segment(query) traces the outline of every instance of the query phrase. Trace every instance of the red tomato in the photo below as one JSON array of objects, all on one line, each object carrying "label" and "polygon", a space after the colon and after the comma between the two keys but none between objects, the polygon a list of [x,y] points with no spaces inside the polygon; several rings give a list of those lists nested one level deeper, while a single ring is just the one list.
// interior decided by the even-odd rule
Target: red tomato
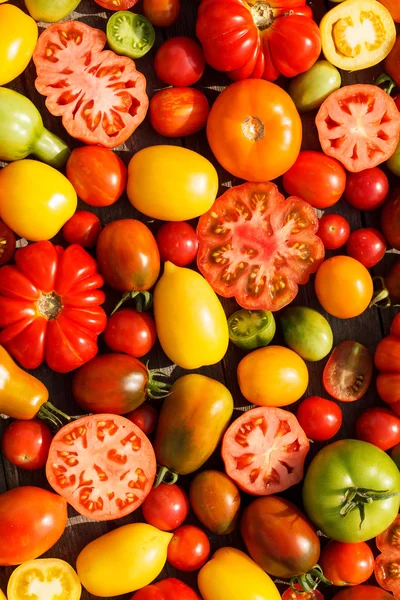
[{"label": "red tomato", "polygon": [[323,384],[325,389],[331,396],[337,400],[345,402],[353,402],[364,396],[369,387],[372,378],[373,368],[373,364],[369,351],[362,345],[354,341],[345,341],[338,345],[332,352],[324,369],[323,376]]},{"label": "red tomato", "polygon": [[97,4],[106,9],[116,11],[123,10],[127,10],[133,7],[139,0],[94,0]]},{"label": "red tomato", "polygon": [[400,581],[398,577],[400,550],[400,516],[397,516],[393,523],[382,533],[376,537],[376,544],[378,548],[382,553],[376,558],[374,571],[376,579],[381,587],[394,593],[396,599],[400,590]]},{"label": "red tomato", "polygon": [[393,98],[397,107],[400,113],[400,94],[396,94]]},{"label": "red tomato", "polygon": [[317,234],[323,242],[325,249],[330,250],[337,249],[346,243],[350,235],[350,226],[347,220],[340,215],[334,214],[328,214],[320,218],[319,223],[319,227]]},{"label": "red tomato", "polygon": [[319,560],[319,564],[323,570],[324,576],[336,586],[357,585],[366,581],[373,574],[374,568],[374,555],[366,542],[354,543],[345,543],[334,541],[330,541],[323,549]]},{"label": "red tomato", "polygon": [[[304,462],[310,446],[306,435],[293,414],[287,411],[273,407],[259,407],[246,412],[233,422],[224,435],[222,446],[222,455],[227,475],[232,478],[242,490],[253,495],[266,495],[278,493],[301,481],[303,477]],[[268,452],[269,460],[264,459]]]},{"label": "red tomato", "polygon": [[96,146],[84,146],[73,150],[66,166],[66,170],[67,176],[74,188],[79,198],[91,206],[108,206],[114,204],[120,197],[126,188],[127,178],[127,168],[120,158],[113,152],[107,148]]},{"label": "red tomato", "polygon": [[185,525],[177,529],[169,544],[167,554],[167,560],[172,567],[182,571],[192,571],[200,569],[207,561],[210,553],[210,544],[207,535],[200,528],[190,525]]},{"label": "red tomato", "polygon": [[115,352],[122,352],[138,358],[148,354],[154,345],[156,340],[156,328],[153,318],[145,312],[139,312],[130,308],[126,308],[114,313],[108,320],[106,328],[104,332],[104,339],[108,347]]},{"label": "red tomato", "polygon": [[345,86],[334,92],[327,98],[321,106],[317,115],[316,120],[320,143],[324,152],[340,161],[349,172],[357,172],[374,167],[382,163],[392,156],[396,149],[400,138],[400,114],[393,99],[378,86],[361,84]]},{"label": "red tomato", "polygon": [[390,594],[377,587],[367,585],[355,586],[357,587],[343,589],[334,596],[332,600],[393,600],[393,596]]},{"label": "red tomato", "polygon": [[400,339],[391,334],[380,341],[377,347],[374,360],[376,368],[381,372],[377,378],[377,388],[379,396],[395,410],[394,404],[400,402]]},{"label": "red tomato", "polygon": [[37,420],[16,420],[9,425],[6,430],[2,439],[2,452],[9,462],[23,469],[32,470],[42,468],[46,463],[52,438],[52,434],[49,428],[43,421]]},{"label": "red tomato", "polygon": [[169,485],[161,483],[151,491],[142,506],[143,517],[146,522],[163,531],[172,531],[181,525],[185,520],[188,514],[189,508],[189,503],[187,495],[180,487],[175,484]]},{"label": "red tomato", "polygon": [[162,44],[155,55],[154,63],[154,67],[158,77],[164,82],[170,85],[181,87],[185,87],[195,84],[202,76],[205,69],[205,60],[203,52],[199,44],[195,41],[188,37],[178,36],[169,39]]},{"label": "red tomato", "polygon": [[400,188],[393,190],[384,204],[382,213],[381,224],[381,228],[388,243],[397,250],[400,250]]},{"label": "red tomato", "polygon": [[400,515],[398,515],[391,525],[382,533],[376,537],[376,545],[378,549],[382,552],[386,550],[400,550]]},{"label": "red tomato", "polygon": [[153,25],[161,27],[169,27],[175,23],[180,13],[180,0],[144,0],[143,5],[143,11],[145,15]]},{"label": "red tomato", "polygon": [[297,411],[297,418],[307,437],[315,441],[324,441],[330,439],[339,431],[342,423],[342,412],[339,406],[335,403],[329,400],[316,396],[311,396],[302,401]]},{"label": "red tomato", "polygon": [[[312,590],[314,591],[304,593],[303,591],[299,591],[297,594],[293,589],[289,587],[284,592],[282,596],[282,600],[324,600],[324,597],[319,590]],[[301,590],[300,586],[296,585],[297,589]]]},{"label": "red tomato", "polygon": [[0,539],[7,542],[0,545],[0,566],[17,565],[34,559],[46,552],[58,541],[65,529],[67,522],[67,502],[58,495],[38,487],[21,486],[0,494]]},{"label": "red tomato", "polygon": [[356,427],[356,434],[358,439],[373,444],[381,449],[385,451],[400,443],[400,418],[391,410],[379,407],[373,407],[364,411],[357,420]]},{"label": "red tomato", "polygon": [[345,190],[346,180],[346,172],[338,161],[325,155],[321,152],[311,151],[301,151],[294,165],[283,175],[283,184],[285,189],[288,194],[297,196],[308,202],[315,208],[326,208],[335,204],[340,198]]},{"label": "red tomato", "polygon": [[382,205],[389,191],[389,182],[387,177],[383,171],[377,167],[373,167],[356,173],[348,173],[344,196],[347,202],[356,208],[367,211],[375,209]]},{"label": "red tomato", "polygon": [[395,22],[400,23],[400,5],[397,0],[379,0],[389,11],[391,14]]},{"label": "red tomato", "polygon": [[131,600],[200,600],[199,596],[189,587],[182,582],[174,578],[168,578],[141,589],[132,596]]},{"label": "red tomato", "polygon": [[[305,284],[318,267],[324,256],[324,249],[321,240],[315,235],[318,228],[318,219],[311,206],[298,198],[292,197],[286,201],[272,182],[258,184],[248,183],[230,189],[217,199],[211,209],[200,218],[197,230],[199,240],[198,267],[216,293],[224,297],[234,297],[241,307],[249,309],[279,310],[291,302],[298,294],[298,284]],[[278,255],[282,258],[278,263],[274,259]]]},{"label": "red tomato", "polygon": [[95,214],[85,211],[77,211],[66,223],[62,229],[64,239],[70,244],[79,244],[84,247],[91,247],[95,245],[99,236],[101,229],[101,224],[99,219]]},{"label": "red tomato", "polygon": [[156,461],[154,451],[148,439],[138,427],[124,417],[108,414],[86,416],[70,423],[59,430],[52,441],[46,467],[46,476],[53,489],[69,502],[78,513],[97,521],[107,521],[128,515],[139,507],[151,490],[156,475]]},{"label": "red tomato", "polygon": [[106,42],[106,35],[103,31],[91,27],[80,21],[70,20],[50,25],[40,36],[33,57],[37,73],[35,84],[37,91],[46,97],[46,105],[51,114],[62,117],[63,125],[69,134],[85,143],[114,148],[125,142],[145,118],[148,106],[148,98],[146,92],[146,80],[143,74],[136,70],[135,63],[130,58],[118,55],[108,50],[102,52]]},{"label": "red tomato", "polygon": [[131,421],[141,429],[147,436],[153,433],[155,430],[157,422],[158,414],[157,410],[151,405],[147,403],[145,403],[129,413],[124,416]]},{"label": "red tomato", "polygon": [[346,246],[347,255],[357,260],[367,268],[372,268],[380,262],[384,256],[387,248],[385,239],[381,232],[376,229],[370,228],[363,228],[355,231],[351,233]]},{"label": "red tomato", "polygon": [[[392,335],[400,338],[400,313],[398,313],[394,318],[391,324],[390,333]],[[398,263],[399,265],[400,267],[400,263]]]},{"label": "red tomato", "polygon": [[168,261],[180,267],[185,267],[194,261],[197,255],[199,242],[194,228],[186,222],[169,222],[163,224],[158,231],[156,235],[156,240],[159,248],[161,261],[166,262]]},{"label": "red tomato", "polygon": [[199,131],[205,127],[210,110],[209,104],[205,95],[200,91],[194,88],[184,87],[172,87],[157,92],[150,101],[149,114],[151,123],[154,129],[161,135],[168,137],[181,137],[190,135]]},{"label": "red tomato", "polygon": [[13,232],[4,222],[0,220],[0,266],[4,265],[11,260],[14,254],[16,247],[16,238]]}]

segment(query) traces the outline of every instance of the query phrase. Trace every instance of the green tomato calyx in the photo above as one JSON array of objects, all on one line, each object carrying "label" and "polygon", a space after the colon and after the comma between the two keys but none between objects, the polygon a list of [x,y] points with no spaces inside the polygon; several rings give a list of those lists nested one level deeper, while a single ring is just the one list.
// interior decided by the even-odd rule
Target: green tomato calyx
[{"label": "green tomato calyx", "polygon": [[151,308],[152,304],[152,296],[150,292],[146,291],[137,291],[133,290],[128,292],[124,293],[121,299],[117,304],[111,313],[110,317],[129,299],[135,300],[136,304],[135,308],[138,312],[142,312],[147,310]]},{"label": "green tomato calyx", "polygon": [[178,479],[179,475],[176,473],[170,470],[165,466],[161,466],[158,472],[153,488],[157,487],[162,483],[168,485],[172,485],[176,483]]},{"label": "green tomato calyx", "polygon": [[370,505],[374,502],[388,499],[396,496],[400,496],[400,492],[390,492],[387,490],[377,490],[353,487],[346,490],[342,507],[340,511],[340,516],[345,517],[356,509],[360,511],[360,524],[359,526],[360,530],[365,519],[365,506]]},{"label": "green tomato calyx", "polygon": [[399,305],[393,303],[390,297],[390,293],[386,285],[384,278],[380,276],[373,277],[374,287],[378,288],[378,284],[381,289],[376,289],[370,304],[369,308],[373,307],[384,308],[390,308]]},{"label": "green tomato calyx", "polygon": [[148,375],[148,380],[146,386],[146,393],[148,397],[154,400],[164,398],[170,394],[171,385],[172,384],[156,380],[155,377],[160,377],[169,378],[169,375],[160,370],[154,369],[150,370],[147,362],[146,367]]},{"label": "green tomato calyx", "polygon": [[392,91],[397,87],[396,84],[392,78],[387,74],[383,73],[375,80],[374,84],[382,89],[389,95],[391,95]]},{"label": "green tomato calyx", "polygon": [[290,586],[294,591],[298,593],[307,592],[311,592],[316,589],[318,585],[322,582],[326,585],[332,585],[332,582],[327,579],[323,574],[322,568],[318,565],[316,565],[308,572],[294,577],[290,579]]}]

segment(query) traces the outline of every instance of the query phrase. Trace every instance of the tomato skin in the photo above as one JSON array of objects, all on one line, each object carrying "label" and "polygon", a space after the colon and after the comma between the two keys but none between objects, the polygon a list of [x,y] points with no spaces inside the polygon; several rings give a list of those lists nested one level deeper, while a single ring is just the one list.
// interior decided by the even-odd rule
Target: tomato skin
[{"label": "tomato skin", "polygon": [[396,1],[397,0],[379,0],[389,11],[391,14],[395,22],[400,23],[400,7]]},{"label": "tomato skin", "polygon": [[184,222],[167,222],[161,226],[156,235],[156,240],[159,248],[161,262],[171,261],[174,265],[181,267],[187,266],[195,260],[197,255],[199,242],[194,228],[188,223]]},{"label": "tomato skin", "polygon": [[180,0],[144,0],[143,5],[143,11],[145,15],[153,25],[160,27],[169,27],[175,23],[180,13]]},{"label": "tomato skin", "polygon": [[378,587],[366,585],[362,585],[352,588],[347,588],[338,592],[334,597],[333,600],[393,600],[393,596]]},{"label": "tomato skin", "polygon": [[375,266],[381,261],[385,254],[387,246],[385,238],[379,230],[371,228],[365,228],[351,232],[346,248],[348,255],[357,260],[367,268],[371,268]]},{"label": "tomato skin", "polygon": [[104,339],[108,347],[114,352],[120,352],[128,354],[136,358],[142,357],[150,352],[156,341],[156,328],[153,318],[145,312],[139,312],[130,308],[126,308],[118,311],[109,317],[106,328],[104,332]]},{"label": "tomato skin", "polygon": [[334,214],[328,214],[320,218],[319,223],[319,227],[317,234],[323,242],[325,249],[332,250],[342,247],[347,241],[350,235],[350,226],[347,220],[340,215]]},{"label": "tomato skin", "polygon": [[11,260],[15,252],[16,246],[16,238],[13,232],[4,222],[0,220],[0,266],[4,265]]},{"label": "tomato skin", "polygon": [[85,248],[94,246],[96,243],[102,227],[99,219],[95,214],[85,211],[78,211],[67,221],[62,230],[64,239],[70,244],[79,244]]},{"label": "tomato skin", "polygon": [[307,437],[315,441],[325,441],[330,439],[338,433],[342,423],[342,412],[339,406],[335,403],[329,400],[316,396],[310,396],[300,403],[296,415],[300,425],[306,433]]},{"label": "tomato skin", "polygon": [[210,544],[207,536],[200,528],[190,525],[185,525],[175,530],[173,537],[169,543],[168,550],[167,559],[170,565],[179,570],[184,571],[194,571],[199,569],[207,562],[210,552]]},{"label": "tomato skin", "polygon": [[377,167],[373,167],[356,173],[348,173],[344,195],[347,202],[360,210],[374,210],[383,204],[389,192],[389,182],[385,173]]},{"label": "tomato skin", "polygon": [[41,21],[47,23],[51,23],[59,21],[68,16],[79,4],[79,0],[58,0],[54,1],[42,0],[25,0],[25,6],[32,17],[37,21]]},{"label": "tomato skin", "polygon": [[397,250],[400,250],[400,189],[395,189],[389,196],[384,205],[381,218],[381,227],[385,238],[390,245]]},{"label": "tomato skin", "polygon": [[94,0],[98,5],[109,10],[117,11],[122,10],[126,10],[133,7],[137,2],[139,0]]},{"label": "tomato skin", "polygon": [[378,393],[382,400],[390,405],[395,412],[399,414],[395,404],[400,402],[400,390],[399,386],[400,380],[400,340],[398,336],[398,318],[392,322],[391,334],[380,341],[377,347],[374,360],[376,368],[381,372],[378,376],[376,381]]},{"label": "tomato skin", "polygon": [[319,563],[326,578],[336,586],[358,585],[368,580],[373,573],[374,567],[374,556],[368,545],[364,542],[352,544],[331,541],[323,548]]},{"label": "tomato skin", "polygon": [[42,468],[46,463],[50,446],[52,439],[52,434],[50,428],[43,422],[39,420],[33,420],[29,421],[21,420],[15,420],[7,428],[2,439],[2,452],[8,461],[22,469],[31,470]]},{"label": "tomato skin", "polygon": [[163,531],[171,531],[179,527],[185,520],[189,511],[189,502],[186,493],[180,487],[175,484],[169,485],[161,483],[160,485],[153,489],[147,497],[142,506],[142,510],[143,516],[146,522]]},{"label": "tomato skin", "polygon": [[189,587],[178,579],[172,578],[168,578],[141,589],[130,599],[133,600],[201,600],[197,594]]},{"label": "tomato skin", "polygon": [[150,101],[149,114],[151,123],[156,132],[165,137],[181,137],[190,135],[199,131],[205,127],[210,109],[208,101],[205,95],[200,91],[193,88],[176,87],[162,90],[156,93]]},{"label": "tomato skin", "polygon": [[341,343],[334,348],[324,369],[323,376],[323,384],[326,391],[337,400],[344,402],[353,402],[361,398],[367,391],[371,382],[373,371],[373,363],[369,352],[367,348],[357,342],[348,340]]},{"label": "tomato skin", "polygon": [[288,90],[299,112],[302,113],[313,110],[319,107],[322,103],[332,92],[341,87],[341,76],[338,70],[326,60],[319,60],[307,71],[297,76],[291,80]]},{"label": "tomato skin", "polygon": [[147,436],[152,434],[155,430],[157,422],[158,416],[158,412],[151,404],[145,403],[129,413],[123,416],[131,421],[141,429]]},{"label": "tomato skin", "polygon": [[366,410],[358,417],[356,425],[356,431],[357,439],[370,443],[385,451],[400,443],[400,418],[392,411],[388,409],[379,407],[374,407]]},{"label": "tomato skin", "polygon": [[398,87],[400,84],[399,66],[400,64],[400,39],[398,36],[394,45],[391,51],[385,60],[384,65],[385,72],[394,80]]},{"label": "tomato skin", "polygon": [[0,7],[0,85],[2,86],[10,82],[20,75],[26,68],[31,60],[38,36],[38,28],[34,20],[17,7],[10,4]]},{"label": "tomato skin", "polygon": [[305,360],[315,362],[323,359],[331,351],[333,343],[333,332],[327,320],[317,311],[308,307],[300,306],[289,306],[283,313],[281,317],[281,326],[285,342],[287,346]]},{"label": "tomato skin", "polygon": [[292,588],[287,588],[284,592],[282,596],[282,600],[324,600],[324,597],[319,590],[314,590],[311,592],[305,592],[307,593],[302,592],[300,587],[297,584],[296,587],[299,591],[297,594]]},{"label": "tomato skin", "polygon": [[157,75],[163,82],[176,87],[186,87],[195,84],[203,75],[206,66],[204,55],[201,46],[191,38],[182,36],[178,36],[169,39],[162,44],[155,55],[154,62],[154,67]]}]

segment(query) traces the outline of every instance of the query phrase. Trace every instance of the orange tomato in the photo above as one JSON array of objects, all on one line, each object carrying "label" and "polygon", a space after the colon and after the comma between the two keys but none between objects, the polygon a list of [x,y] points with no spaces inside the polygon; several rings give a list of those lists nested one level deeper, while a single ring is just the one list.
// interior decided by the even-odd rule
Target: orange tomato
[{"label": "orange tomato", "polygon": [[399,0],[379,0],[381,4],[382,4],[388,9],[392,16],[395,22],[400,23],[400,5]]}]

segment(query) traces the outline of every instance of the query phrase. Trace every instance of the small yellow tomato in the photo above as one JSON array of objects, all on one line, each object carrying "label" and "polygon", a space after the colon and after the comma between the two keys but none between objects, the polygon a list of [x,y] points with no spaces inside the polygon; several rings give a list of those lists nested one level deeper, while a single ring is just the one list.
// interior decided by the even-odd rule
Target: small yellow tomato
[{"label": "small yellow tomato", "polygon": [[[0,590],[0,600],[7,600],[7,599],[4,593]],[[0,4],[2,2],[4,2],[4,0],[0,0]]]},{"label": "small yellow tomato", "polygon": [[171,221],[182,221],[198,217],[208,211],[214,203],[218,189],[218,175],[213,165],[205,158],[196,152],[177,146],[160,145],[145,148],[134,155],[129,164],[128,173],[127,194],[132,205],[142,213],[156,219]]},{"label": "small yellow tomato", "polygon": [[158,338],[165,353],[174,363],[185,369],[196,369],[203,366],[215,364],[223,358],[227,350],[229,342],[229,333],[226,317],[222,306],[217,296],[208,283],[200,274],[190,269],[178,267],[166,261],[163,275],[157,284],[154,293],[154,312]]},{"label": "small yellow tomato", "polygon": [[174,534],[161,531],[150,525],[143,523],[133,523],[115,529],[89,543],[79,554],[76,565],[79,578],[82,584],[90,594],[102,597],[110,597],[135,591],[150,584],[161,572],[165,564],[167,556],[167,547]]},{"label": "small yellow tomato", "polygon": [[303,359],[293,351],[281,346],[270,346],[253,351],[240,361],[237,372],[239,385],[243,396],[250,402],[259,406],[271,406],[280,407],[294,403],[304,394],[308,386],[309,376],[307,367]]},{"label": "small yellow tomato", "polygon": [[36,23],[31,17],[15,6],[8,4],[0,7],[0,85],[3,85],[13,80],[23,72],[30,62],[38,37],[38,28]]},{"label": "small yellow tomato", "polygon": [[66,562],[60,559],[54,558],[49,559],[39,559],[26,562],[17,567],[13,572],[8,583],[7,592],[9,600],[30,600],[34,598],[50,600],[80,600],[81,596],[81,584],[75,570]]},{"label": "small yellow tomato", "polygon": [[281,596],[273,581],[251,558],[241,551],[231,547],[225,547],[220,549],[213,555],[212,559],[203,566],[198,575],[198,584],[202,598],[206,600],[280,600]]},{"label": "small yellow tomato", "polygon": [[48,165],[38,161],[25,159],[10,163],[0,171],[0,218],[18,235],[32,241],[48,240],[55,236],[75,212],[77,205],[77,195],[72,185],[65,176],[55,169]]}]

